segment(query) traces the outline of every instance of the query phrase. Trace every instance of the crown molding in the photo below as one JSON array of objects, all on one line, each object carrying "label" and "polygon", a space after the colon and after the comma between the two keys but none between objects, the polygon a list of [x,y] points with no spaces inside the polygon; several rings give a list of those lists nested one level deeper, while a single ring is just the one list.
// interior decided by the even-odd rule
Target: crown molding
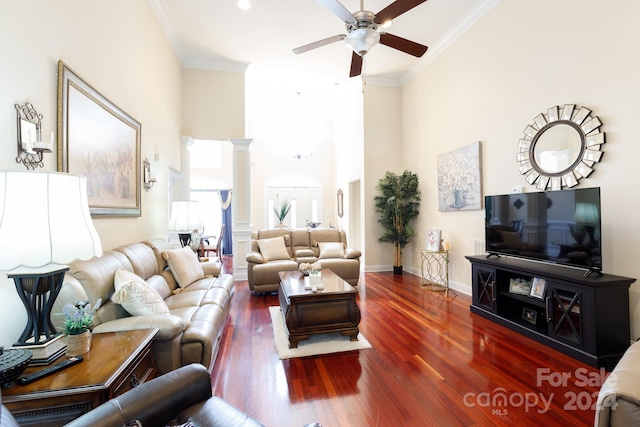
[{"label": "crown molding", "polygon": [[406,84],[431,62],[436,58],[469,29],[481,18],[500,2],[500,0],[482,0],[464,16],[431,47],[425,56],[400,79],[401,87]]},{"label": "crown molding", "polygon": [[179,62],[182,64],[184,58],[184,54],[177,39],[175,31],[171,23],[166,10],[161,0],[149,0],[149,3],[161,26]]}]

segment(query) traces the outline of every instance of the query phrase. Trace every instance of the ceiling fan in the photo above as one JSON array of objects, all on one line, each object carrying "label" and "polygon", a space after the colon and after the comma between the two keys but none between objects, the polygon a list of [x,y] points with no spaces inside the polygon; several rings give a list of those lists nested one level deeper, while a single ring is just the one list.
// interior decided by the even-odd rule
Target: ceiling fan
[{"label": "ceiling fan", "polygon": [[333,36],[293,49],[294,54],[300,54],[319,47],[343,40],[353,50],[350,71],[350,77],[359,76],[362,71],[363,57],[377,42],[417,57],[421,57],[427,50],[427,46],[384,32],[383,26],[400,15],[425,2],[427,0],[397,0],[389,5],[377,14],[364,10],[363,0],[360,1],[360,10],[352,14],[337,0],[317,0],[324,6],[345,22],[347,33]]}]

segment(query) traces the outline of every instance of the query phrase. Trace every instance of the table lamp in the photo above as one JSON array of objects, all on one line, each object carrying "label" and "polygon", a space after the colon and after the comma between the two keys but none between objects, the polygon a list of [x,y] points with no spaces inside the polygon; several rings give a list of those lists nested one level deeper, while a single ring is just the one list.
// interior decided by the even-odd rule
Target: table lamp
[{"label": "table lamp", "polygon": [[[60,337],[50,318],[53,304],[62,286],[64,275],[69,268],[66,264],[78,259],[86,259],[102,255],[101,242],[90,215],[87,194],[86,178],[65,173],[0,171],[0,270],[9,271],[8,277],[13,279],[19,296],[27,311],[27,325],[14,346],[46,347],[48,343]],[[40,356],[44,359],[54,356],[45,352]],[[60,354],[60,347],[55,351]]]},{"label": "table lamp", "polygon": [[202,228],[202,224],[199,217],[197,201],[173,201],[171,215],[169,222],[169,232],[177,233],[179,237],[182,247],[186,246],[190,244],[191,238],[193,232]]}]

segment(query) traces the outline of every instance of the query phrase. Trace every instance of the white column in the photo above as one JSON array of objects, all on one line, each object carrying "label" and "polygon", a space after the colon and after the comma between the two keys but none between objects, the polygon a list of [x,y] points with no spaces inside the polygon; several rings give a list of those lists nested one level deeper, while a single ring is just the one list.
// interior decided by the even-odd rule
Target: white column
[{"label": "white column", "polygon": [[233,146],[233,180],[232,207],[233,229],[232,233],[234,261],[234,280],[247,280],[248,276],[247,269],[246,254],[250,251],[251,237],[251,185],[250,154],[249,147],[253,139],[240,138],[235,139],[229,139]]}]

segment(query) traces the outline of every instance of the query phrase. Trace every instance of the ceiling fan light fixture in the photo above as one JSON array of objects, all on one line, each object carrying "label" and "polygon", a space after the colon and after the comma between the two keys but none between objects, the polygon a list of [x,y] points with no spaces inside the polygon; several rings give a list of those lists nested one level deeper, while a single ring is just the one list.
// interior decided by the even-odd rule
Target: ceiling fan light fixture
[{"label": "ceiling fan light fixture", "polygon": [[380,41],[380,34],[376,30],[369,28],[362,28],[353,31],[348,34],[345,39],[346,45],[359,55],[364,56],[374,46]]}]

